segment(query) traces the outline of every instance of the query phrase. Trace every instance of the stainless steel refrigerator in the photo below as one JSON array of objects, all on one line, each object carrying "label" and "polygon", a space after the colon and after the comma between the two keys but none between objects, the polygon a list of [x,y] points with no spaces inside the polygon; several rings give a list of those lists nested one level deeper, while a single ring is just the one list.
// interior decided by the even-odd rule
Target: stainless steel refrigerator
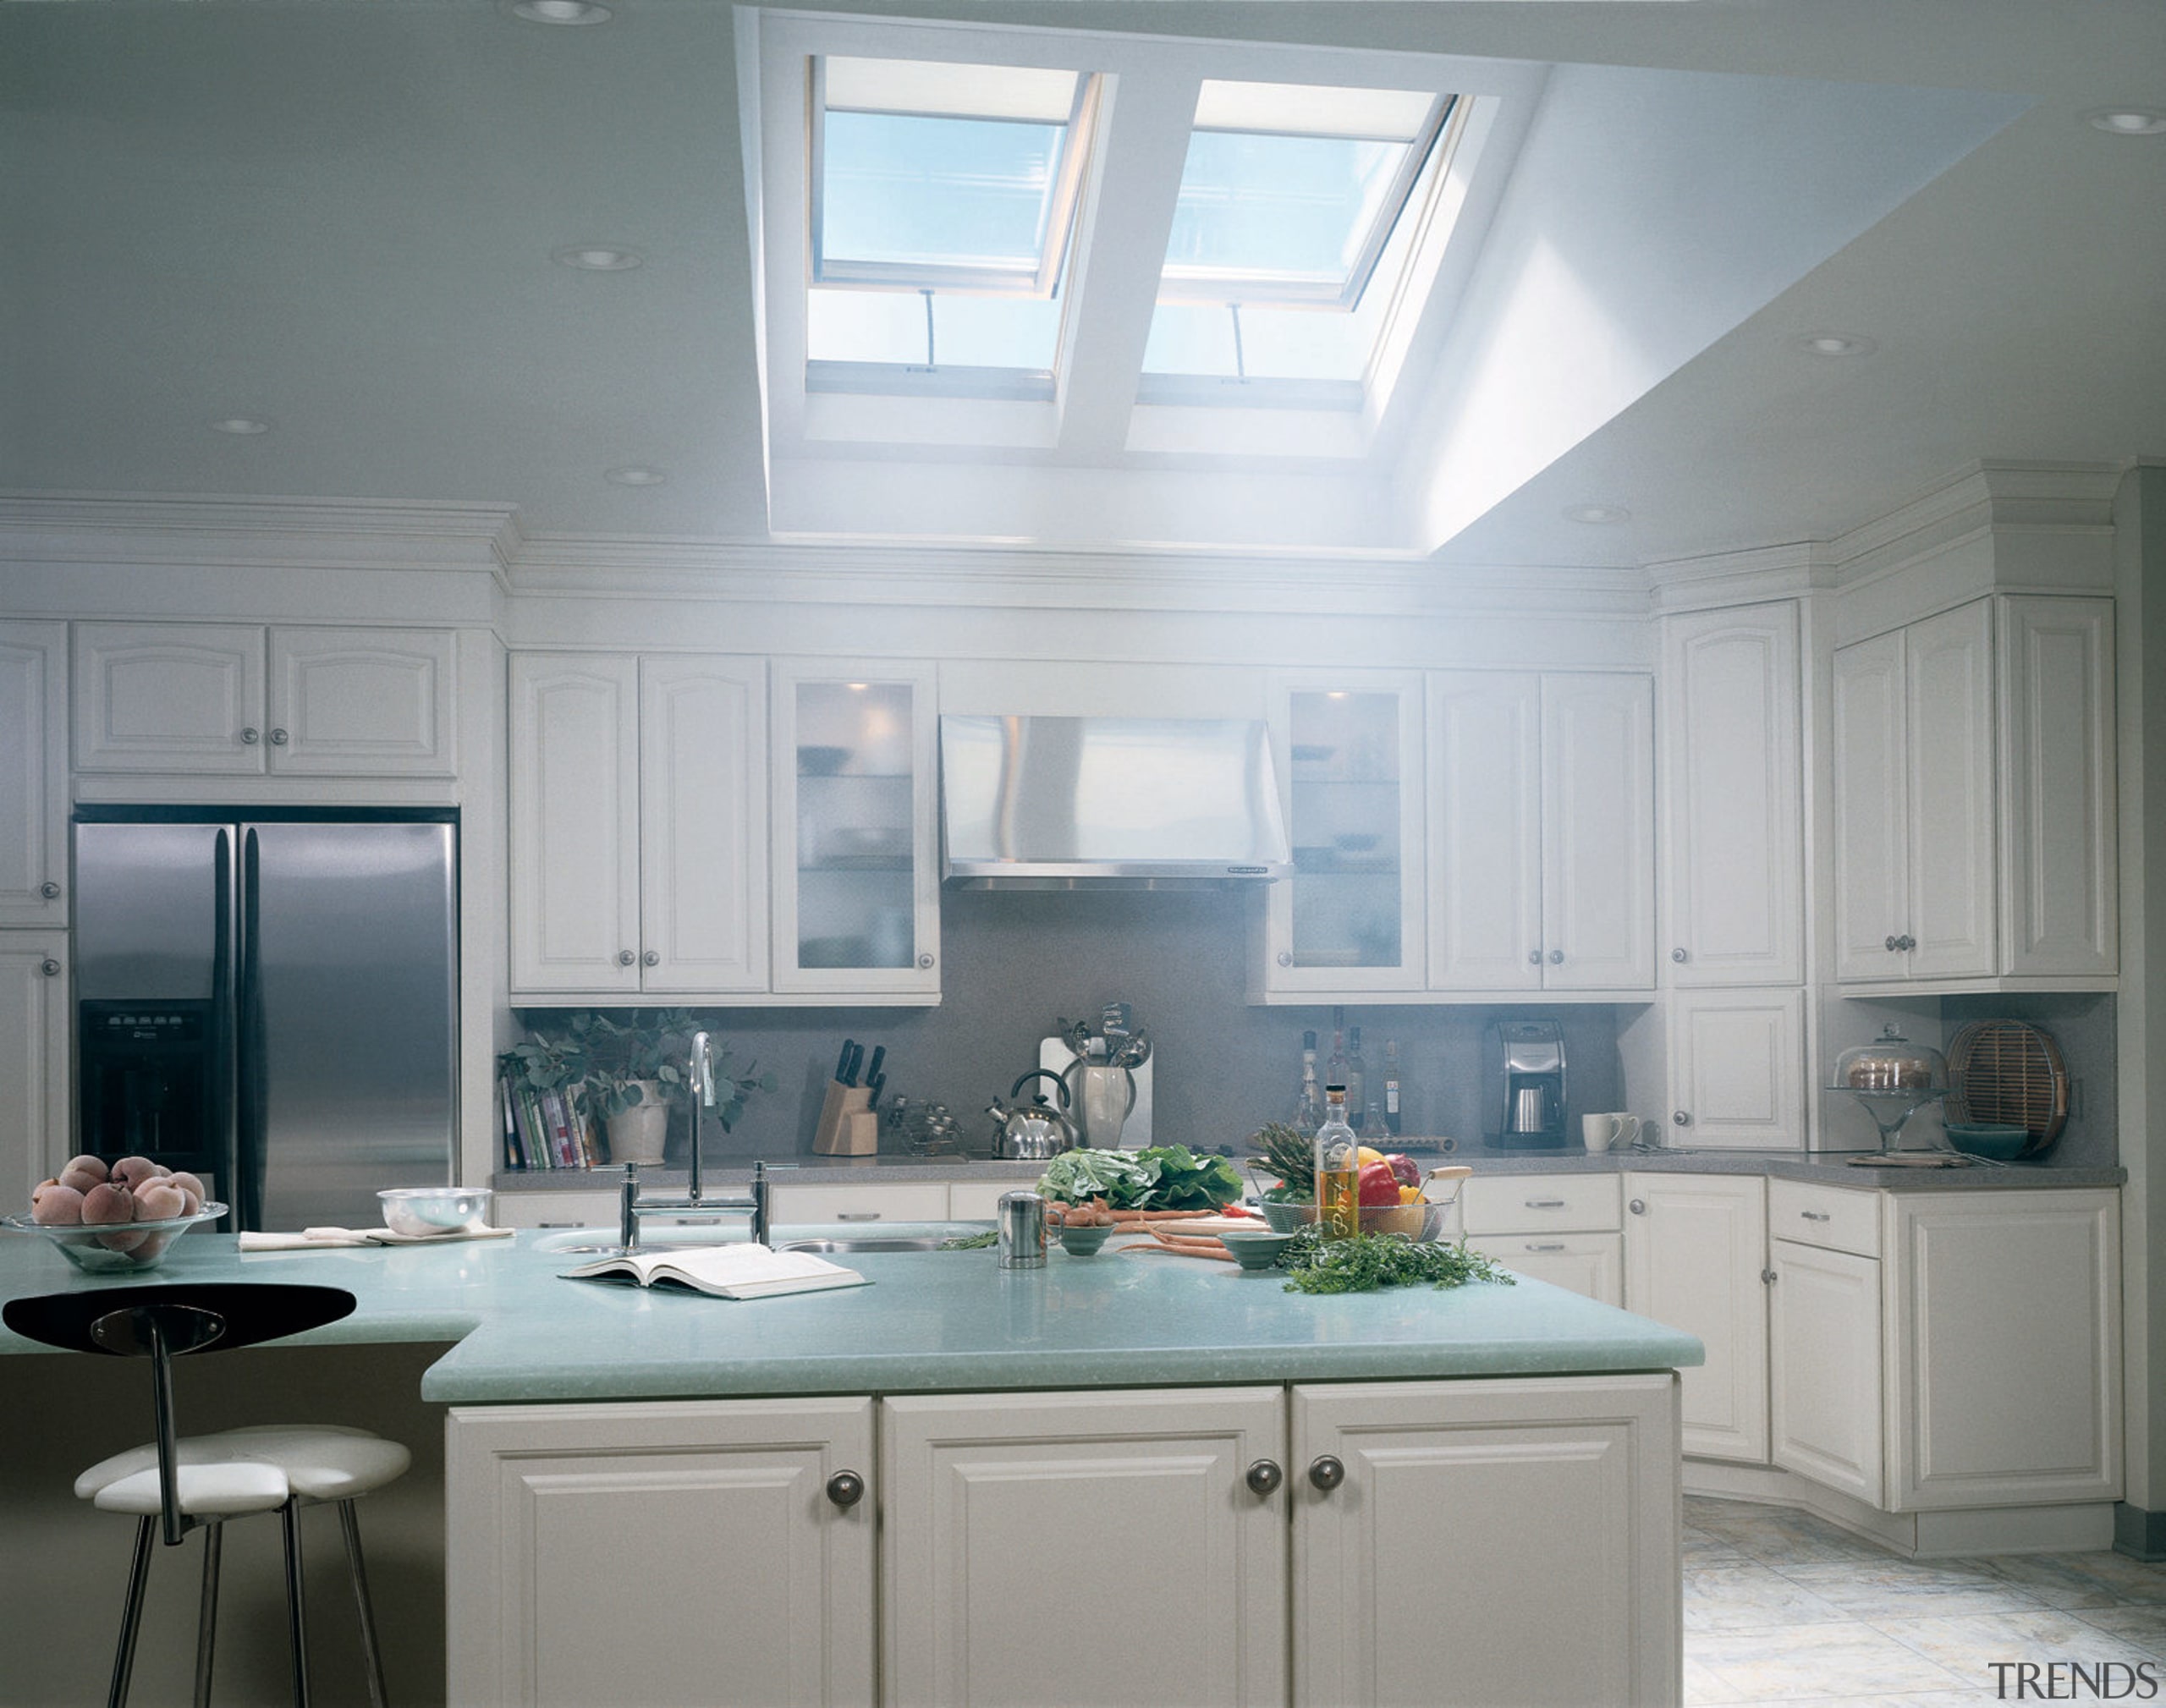
[{"label": "stainless steel refrigerator", "polygon": [[330,813],[277,817],[82,807],[74,827],[77,1130],[81,1148],[107,1158],[136,1152],[201,1174],[242,1229],[377,1224],[380,1188],[449,1183],[454,1168],[458,1070],[456,826],[447,814]]}]

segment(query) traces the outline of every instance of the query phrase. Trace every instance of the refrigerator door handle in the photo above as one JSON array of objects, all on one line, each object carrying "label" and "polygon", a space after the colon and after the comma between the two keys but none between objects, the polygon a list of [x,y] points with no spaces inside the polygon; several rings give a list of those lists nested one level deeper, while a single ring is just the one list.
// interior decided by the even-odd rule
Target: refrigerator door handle
[{"label": "refrigerator door handle", "polygon": [[235,1007],[239,1033],[235,1075],[239,1090],[234,1156],[239,1227],[260,1230],[266,1184],[265,1126],[267,1091],[264,1077],[264,1014],[258,940],[258,911],[260,851],[256,830],[250,827],[242,831],[242,856],[239,881],[239,984]]},{"label": "refrigerator door handle", "polygon": [[250,1225],[245,1218],[235,1137],[238,1096],[235,1077],[237,1048],[233,1019],[236,968],[235,852],[232,829],[223,827],[217,831],[213,851],[214,891],[212,1000],[207,1021],[212,1102],[210,1130],[205,1138],[214,1147],[230,1208],[228,1217],[221,1219],[235,1229]]}]

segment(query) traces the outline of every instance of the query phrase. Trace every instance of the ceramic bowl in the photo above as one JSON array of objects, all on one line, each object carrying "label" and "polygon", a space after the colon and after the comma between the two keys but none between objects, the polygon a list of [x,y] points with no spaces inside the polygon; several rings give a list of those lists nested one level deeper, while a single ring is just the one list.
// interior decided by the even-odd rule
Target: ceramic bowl
[{"label": "ceramic bowl", "polygon": [[1949,1121],[1944,1129],[1951,1144],[1960,1151],[1992,1160],[2005,1162],[2016,1159],[2028,1146],[2031,1136],[2028,1129],[2018,1124]]},{"label": "ceramic bowl", "polygon": [[1064,1227],[1059,1230],[1059,1239],[1063,1249],[1072,1256],[1085,1257],[1098,1254],[1115,1229],[1110,1225]]},{"label": "ceramic bowl", "polygon": [[488,1227],[494,1192],[487,1188],[434,1187],[387,1189],[378,1193],[386,1226],[393,1233],[416,1237],[437,1236],[455,1232],[474,1232]]},{"label": "ceramic bowl", "polygon": [[1314,1218],[1314,1203],[1284,1202],[1263,1200],[1255,1205],[1273,1233],[1289,1233]]},{"label": "ceramic bowl", "polygon": [[192,1216],[107,1225],[57,1225],[36,1223],[26,1215],[0,1218],[0,1226],[45,1236],[74,1266],[88,1273],[140,1272],[159,1266],[173,1242],[192,1227],[215,1221],[228,1211],[226,1205],[211,1200]]},{"label": "ceramic bowl", "polygon": [[1260,1229],[1252,1231],[1229,1231],[1218,1236],[1244,1271],[1262,1271],[1273,1268],[1279,1255],[1294,1238],[1291,1233]]}]

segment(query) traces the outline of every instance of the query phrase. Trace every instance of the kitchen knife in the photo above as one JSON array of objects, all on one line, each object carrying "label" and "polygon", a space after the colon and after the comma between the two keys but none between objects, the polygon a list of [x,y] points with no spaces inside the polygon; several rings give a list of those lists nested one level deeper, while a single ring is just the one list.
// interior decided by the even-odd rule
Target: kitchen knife
[{"label": "kitchen knife", "polygon": [[867,1108],[876,1108],[886,1082],[886,1074],[876,1073],[868,1076],[867,1083],[869,1092]]},{"label": "kitchen knife", "polygon": [[875,1047],[865,1073],[865,1083],[869,1086],[882,1076],[882,1067],[885,1053],[885,1046],[879,1046]]},{"label": "kitchen knife", "polygon": [[848,1083],[847,1076],[851,1054],[855,1046],[851,1040],[845,1038],[843,1042],[833,1079],[838,1083]]},{"label": "kitchen knife", "polygon": [[841,1077],[841,1083],[847,1088],[855,1088],[858,1084],[858,1074],[864,1059],[864,1051],[861,1046],[853,1042],[848,1046],[848,1052]]}]

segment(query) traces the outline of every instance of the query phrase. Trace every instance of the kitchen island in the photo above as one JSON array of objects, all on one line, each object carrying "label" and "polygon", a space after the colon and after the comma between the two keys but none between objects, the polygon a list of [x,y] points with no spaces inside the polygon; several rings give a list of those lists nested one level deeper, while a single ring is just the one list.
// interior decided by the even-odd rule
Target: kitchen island
[{"label": "kitchen island", "polygon": [[[355,1315],[293,1343],[354,1353],[453,1343],[421,1371],[420,1400],[451,1408],[444,1425],[448,1698],[453,1701],[929,1701],[1647,1700],[1674,1698],[1679,1670],[1677,1368],[1700,1361],[1696,1340],[1538,1282],[1321,1298],[1285,1293],[1277,1279],[1161,1255],[1053,1256],[1042,1272],[999,1272],[988,1250],[850,1255],[872,1287],[743,1304],[557,1279],[573,1260],[527,1233],[511,1243],[239,1256],[228,1237],[195,1234],[176,1247],[158,1279],[297,1278],[346,1287],[360,1300]],[[27,1238],[0,1241],[0,1292],[96,1285]]]}]

